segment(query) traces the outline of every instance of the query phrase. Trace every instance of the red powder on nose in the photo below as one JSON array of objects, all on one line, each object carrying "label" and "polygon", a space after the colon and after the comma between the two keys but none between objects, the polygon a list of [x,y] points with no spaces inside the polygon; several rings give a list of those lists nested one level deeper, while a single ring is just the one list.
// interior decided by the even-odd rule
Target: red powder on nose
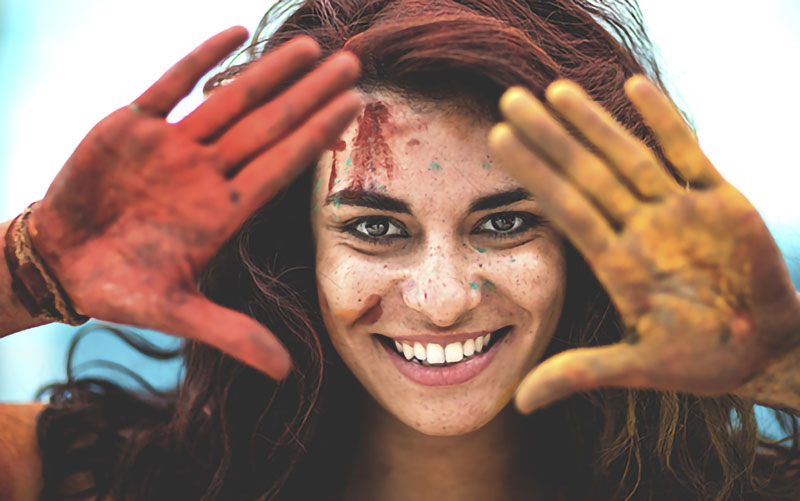
[{"label": "red powder on nose", "polygon": [[394,131],[388,108],[381,102],[377,101],[366,105],[362,114],[358,121],[358,128],[351,157],[354,171],[353,183],[351,187],[361,187],[366,188],[365,184],[368,177],[372,177],[379,169],[385,172],[390,180],[391,179],[395,163],[392,152],[387,143],[384,131],[388,134]]}]

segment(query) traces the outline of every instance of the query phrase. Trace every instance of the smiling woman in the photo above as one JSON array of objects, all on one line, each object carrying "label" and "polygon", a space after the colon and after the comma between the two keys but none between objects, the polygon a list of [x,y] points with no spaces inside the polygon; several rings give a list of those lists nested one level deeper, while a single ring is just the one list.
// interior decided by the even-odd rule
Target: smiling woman
[{"label": "smiling woman", "polygon": [[[200,77],[245,38],[236,27],[213,37],[128,106],[112,114],[92,131],[57,177],[44,200],[7,225],[5,265],[0,267],[0,315],[3,334],[53,319],[67,322],[83,315],[162,330],[185,337],[186,377],[174,393],[143,397],[98,380],[72,380],[58,387],[37,421],[43,480],[28,475],[17,492],[119,499],[797,499],[797,451],[759,437],[753,413],[754,400],[796,413],[800,408],[800,304],[778,250],[754,208],[709,164],[684,120],[661,90],[635,4],[582,1],[325,0],[281,3],[265,17],[248,50],[249,61],[211,78],[208,100],[177,124],[163,119]],[[263,36],[267,24],[289,7],[297,8],[273,35]],[[33,448],[29,438],[0,463],[28,465],[12,455]],[[99,188],[88,198],[80,194],[88,179]],[[3,423],[16,422],[16,409],[0,414]],[[15,426],[30,431],[31,411]]]},{"label": "smiling woman", "polygon": [[[492,168],[488,142],[491,121],[459,107],[446,114],[435,109],[419,111],[410,100],[394,93],[365,93],[365,109],[382,108],[381,156],[372,155],[358,140],[372,124],[359,120],[341,136],[346,147],[324,154],[315,172],[316,185],[331,185],[330,193],[317,189],[312,196],[312,228],[316,249],[316,266],[322,316],[334,347],[350,370],[378,403],[412,429],[428,435],[467,434],[493,418],[509,401],[519,381],[541,357],[555,330],[564,300],[566,274],[562,239],[532,198],[510,175],[500,168]],[[334,172],[336,164],[346,166]]]}]

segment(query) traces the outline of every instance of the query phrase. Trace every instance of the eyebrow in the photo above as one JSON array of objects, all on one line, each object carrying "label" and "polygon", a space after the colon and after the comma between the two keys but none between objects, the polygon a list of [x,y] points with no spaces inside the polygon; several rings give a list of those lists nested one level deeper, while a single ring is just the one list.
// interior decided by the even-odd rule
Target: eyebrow
[{"label": "eyebrow", "polygon": [[522,200],[534,200],[532,194],[522,187],[512,190],[508,190],[485,196],[479,198],[470,204],[469,212],[474,212],[492,209],[509,205]]},{"label": "eyebrow", "polygon": [[346,188],[329,195],[326,199],[325,205],[336,204],[369,208],[385,211],[407,214],[411,215],[411,210],[407,203],[401,200],[378,192],[372,189],[367,190],[350,188]]},{"label": "eyebrow", "polygon": [[[391,212],[407,214],[411,215],[411,210],[407,203],[397,198],[378,192],[373,189],[366,190],[360,189],[346,188],[328,195],[324,205],[335,204],[362,207]],[[470,204],[468,212],[474,212],[492,209],[509,205],[522,200],[533,200],[533,196],[523,188],[503,191],[481,197]]]}]

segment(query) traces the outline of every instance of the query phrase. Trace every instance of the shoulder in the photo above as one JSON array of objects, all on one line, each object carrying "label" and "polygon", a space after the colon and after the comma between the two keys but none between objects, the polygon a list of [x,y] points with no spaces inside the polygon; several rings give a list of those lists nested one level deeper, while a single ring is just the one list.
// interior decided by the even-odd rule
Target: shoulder
[{"label": "shoulder", "polygon": [[0,501],[32,501],[38,499],[42,487],[41,458],[36,433],[36,422],[39,414],[47,405],[40,403],[30,404],[0,404]]}]

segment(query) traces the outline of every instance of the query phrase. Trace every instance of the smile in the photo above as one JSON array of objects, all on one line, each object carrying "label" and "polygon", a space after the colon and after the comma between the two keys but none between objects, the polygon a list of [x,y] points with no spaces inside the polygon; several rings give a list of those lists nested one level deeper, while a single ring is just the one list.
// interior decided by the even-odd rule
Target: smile
[{"label": "smile", "polygon": [[424,343],[417,341],[399,340],[376,334],[376,337],[389,355],[392,362],[399,371],[407,377],[418,383],[429,386],[461,384],[476,376],[485,369],[494,357],[501,340],[512,330],[512,326],[507,326],[495,331],[462,341],[454,341],[444,344],[430,342]]}]

